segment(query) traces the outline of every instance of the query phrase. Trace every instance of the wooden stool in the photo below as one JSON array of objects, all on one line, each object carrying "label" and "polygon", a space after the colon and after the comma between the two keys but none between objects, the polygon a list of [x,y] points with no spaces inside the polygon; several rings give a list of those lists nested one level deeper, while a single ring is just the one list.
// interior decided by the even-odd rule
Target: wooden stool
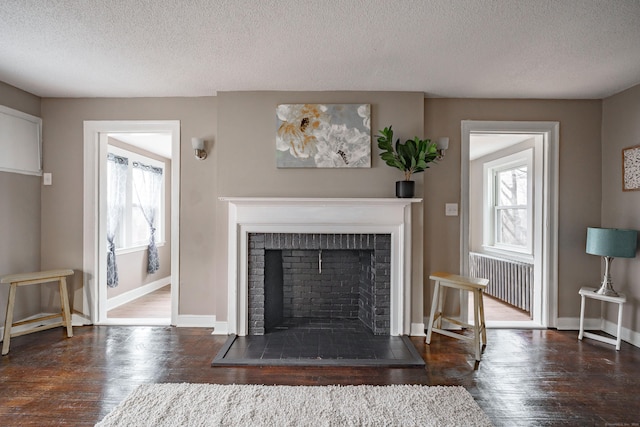
[{"label": "wooden stool", "polygon": [[[0,277],[0,284],[10,284],[3,339],[2,355],[9,354],[10,338],[44,330],[60,326],[66,326],[68,338],[73,336],[68,294],[66,284],[66,276],[73,275],[73,270],[65,269],[19,274],[7,275]],[[61,308],[61,314],[48,315],[24,321],[13,323],[13,315],[16,290],[18,286],[24,286],[51,282],[58,281],[60,294]],[[53,324],[44,325],[31,329],[11,334],[11,328],[17,326],[56,318],[61,317],[61,321]]]},{"label": "wooden stool", "polygon": [[[483,293],[489,283],[489,279],[466,277],[443,272],[436,272],[431,275],[430,279],[435,281],[435,284],[431,309],[431,317],[426,338],[426,343],[430,344],[432,332],[436,332],[453,338],[465,340],[473,340],[475,351],[475,360],[480,362],[482,345],[486,345],[486,326],[484,316]],[[474,299],[474,325],[468,324],[455,319],[448,318],[443,315],[443,309],[445,297],[443,288],[451,288],[472,292]],[[473,337],[466,336],[446,330],[441,329],[443,319],[466,328],[474,328],[474,333]]]}]

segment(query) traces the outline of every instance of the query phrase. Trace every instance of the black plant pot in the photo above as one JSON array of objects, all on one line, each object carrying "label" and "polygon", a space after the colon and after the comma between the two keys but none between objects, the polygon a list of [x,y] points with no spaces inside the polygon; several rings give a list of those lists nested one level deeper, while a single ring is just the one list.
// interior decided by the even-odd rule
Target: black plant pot
[{"label": "black plant pot", "polygon": [[396,181],[396,198],[413,198],[415,193],[415,181],[408,181],[405,180],[401,181]]}]

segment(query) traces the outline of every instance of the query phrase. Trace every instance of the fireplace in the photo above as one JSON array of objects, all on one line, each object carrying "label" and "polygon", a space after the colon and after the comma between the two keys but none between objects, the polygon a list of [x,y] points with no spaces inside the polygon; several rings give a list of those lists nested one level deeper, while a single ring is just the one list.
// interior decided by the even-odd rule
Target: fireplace
[{"label": "fireplace", "polygon": [[375,234],[249,233],[248,266],[248,335],[262,335],[267,332],[281,328],[283,324],[295,324],[291,319],[312,319],[322,329],[336,329],[339,322],[322,322],[322,320],[357,319],[375,335],[390,335],[390,284],[391,234]]},{"label": "fireplace", "polygon": [[[273,198],[225,197],[220,199],[228,203],[228,255],[228,332],[242,336],[261,332],[265,326],[265,320],[252,317],[251,310],[265,312],[265,307],[253,307],[251,301],[265,298],[251,289],[258,279],[251,274],[262,274],[253,268],[261,262],[251,252],[252,246],[261,245],[259,236],[264,236],[265,246],[262,250],[266,257],[283,258],[288,255],[285,251],[296,251],[297,256],[301,256],[327,260],[327,251],[337,250],[354,251],[347,256],[360,258],[375,257],[376,250],[385,251],[380,265],[386,264],[388,282],[382,286],[388,289],[368,291],[385,293],[378,302],[374,302],[370,315],[373,320],[366,320],[366,315],[357,314],[373,325],[372,330],[379,326],[377,333],[393,335],[410,334],[411,283],[411,204],[422,200],[386,198],[367,199]],[[316,293],[317,302],[322,301],[322,306],[332,305],[332,315],[338,316],[342,308],[348,312],[353,308],[337,307],[335,302],[324,303],[322,294]],[[266,247],[268,239],[297,240],[297,247],[290,243],[282,247]],[[342,247],[329,247],[328,239],[337,240]],[[362,300],[358,295],[358,312],[361,305],[366,306],[367,302]],[[373,247],[360,243],[367,240],[374,240]],[[288,314],[283,300],[283,307],[274,310]],[[383,298],[388,298],[387,307],[380,305]],[[382,317],[376,318],[373,314],[376,310]],[[341,300],[352,299],[345,294]],[[377,249],[384,242],[385,249]],[[377,280],[383,276],[377,273]],[[367,294],[363,289],[359,294]],[[379,245],[374,242],[379,238]]]}]

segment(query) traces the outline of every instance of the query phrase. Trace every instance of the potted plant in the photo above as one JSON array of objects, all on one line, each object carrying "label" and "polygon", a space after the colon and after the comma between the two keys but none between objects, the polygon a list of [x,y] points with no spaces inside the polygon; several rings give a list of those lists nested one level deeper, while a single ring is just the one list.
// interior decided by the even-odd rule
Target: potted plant
[{"label": "potted plant", "polygon": [[390,166],[394,167],[404,172],[405,177],[404,181],[396,181],[396,196],[399,198],[413,198],[415,189],[415,182],[411,180],[412,174],[422,172],[429,167],[429,163],[435,162],[438,156],[437,148],[437,144],[429,139],[422,140],[416,136],[414,139],[410,139],[401,144],[399,138],[395,143],[395,149],[393,143],[393,134],[392,125],[379,131],[380,135],[377,135],[378,146],[382,151],[379,156]]}]

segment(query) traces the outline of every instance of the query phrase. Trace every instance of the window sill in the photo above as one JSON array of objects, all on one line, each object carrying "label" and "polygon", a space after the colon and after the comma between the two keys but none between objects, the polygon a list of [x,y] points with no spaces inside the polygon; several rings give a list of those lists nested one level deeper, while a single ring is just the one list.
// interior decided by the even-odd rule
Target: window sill
[{"label": "window sill", "polygon": [[[148,247],[148,245],[145,245],[141,246],[137,246],[133,247],[116,249],[116,255],[122,255],[139,252],[146,251]],[[158,242],[160,243],[156,243],[156,247],[161,247],[165,245],[165,242]]]},{"label": "window sill", "polygon": [[506,250],[498,248],[491,246],[483,246],[483,252],[487,255],[506,258],[510,260],[527,263],[533,264],[535,260],[533,255],[525,252],[519,252]]}]

